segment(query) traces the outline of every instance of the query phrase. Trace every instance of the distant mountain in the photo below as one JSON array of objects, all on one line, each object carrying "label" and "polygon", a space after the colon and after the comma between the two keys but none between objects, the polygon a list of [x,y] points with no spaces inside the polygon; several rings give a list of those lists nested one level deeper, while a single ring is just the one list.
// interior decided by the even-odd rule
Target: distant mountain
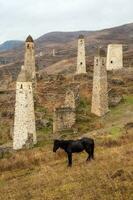
[{"label": "distant mountain", "polygon": [[128,43],[133,42],[133,23],[129,23],[124,25],[106,29],[94,31],[84,31],[66,32],[51,32],[43,35],[36,40],[36,43],[40,46],[44,46],[44,44],[48,47],[52,45],[63,45],[64,43],[64,47],[67,43],[70,43],[77,39],[80,34],[82,34],[85,36],[86,42],[92,43],[92,41],[95,45],[97,42],[97,40],[103,41],[105,43],[107,42],[105,41],[112,42],[123,42],[127,44]]},{"label": "distant mountain", "polygon": [[92,33],[94,32],[92,31],[77,31],[75,32],[53,32],[47,33],[43,35],[37,39],[37,42],[42,43],[42,42],[49,43],[64,43],[69,42],[77,38],[78,38],[79,35],[82,34],[85,36],[87,36],[91,34]]},{"label": "distant mountain", "polygon": [[18,40],[9,40],[11,41],[7,41],[1,44],[0,47],[0,52],[4,51],[8,51],[19,47],[23,44],[23,42]]},{"label": "distant mountain", "polygon": [[[38,69],[41,70],[50,68],[54,73],[55,68],[62,69],[62,65],[67,67],[69,61],[69,65],[76,65],[73,61],[77,54],[77,39],[80,34],[83,34],[85,37],[86,52],[86,56],[88,56],[87,60],[89,63],[93,63],[93,57],[95,54],[97,47],[100,46],[107,50],[107,45],[113,43],[118,43],[123,44],[124,50],[124,56],[129,55],[131,59],[133,56],[133,23],[129,23],[124,25],[106,29],[94,31],[86,31],[64,32],[51,32],[43,35],[37,39],[36,38],[35,42],[36,64]],[[0,46],[0,75],[1,77],[2,75],[1,71],[5,72],[3,71],[13,74],[14,78],[16,78],[24,61],[24,42],[20,41],[9,41]],[[55,49],[56,55],[54,58],[52,55],[53,48]],[[3,52],[1,49],[4,50],[6,49],[1,46],[5,46],[7,51]]]}]

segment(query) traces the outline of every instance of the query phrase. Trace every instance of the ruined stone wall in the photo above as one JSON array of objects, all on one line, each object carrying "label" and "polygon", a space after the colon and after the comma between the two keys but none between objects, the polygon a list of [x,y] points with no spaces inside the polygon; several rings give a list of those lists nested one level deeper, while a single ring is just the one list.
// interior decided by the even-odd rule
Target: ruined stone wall
[{"label": "ruined stone wall", "polygon": [[98,116],[102,116],[109,111],[108,110],[108,102],[107,85],[107,78],[106,63],[106,59],[107,58],[98,56],[94,58],[94,65],[93,84],[92,97],[92,101],[91,112]]},{"label": "ruined stone wall", "polygon": [[15,114],[14,126],[13,143],[13,149],[21,149],[26,143],[29,137],[29,134],[32,134],[34,143],[36,143],[36,135],[35,122],[34,107],[33,96],[32,87],[32,83],[30,82],[17,82],[16,85],[16,95]]},{"label": "ruined stone wall", "polygon": [[75,110],[69,107],[59,107],[61,108],[57,108],[54,110],[53,125],[53,133],[55,133],[59,131],[71,129],[72,127],[75,123],[76,118],[75,111]]},{"label": "ruined stone wall", "polygon": [[107,55],[107,70],[112,70],[119,69],[123,68],[123,48],[121,44],[110,44],[109,46],[108,44]]},{"label": "ruined stone wall", "polygon": [[79,38],[78,41],[78,50],[77,63],[77,67],[76,72],[77,74],[86,73],[86,66],[85,51],[85,43],[84,38]]},{"label": "ruined stone wall", "polygon": [[65,105],[66,107],[70,107],[74,109],[75,109],[75,96],[73,91],[72,90],[68,90],[66,93],[65,100]]},{"label": "ruined stone wall", "polygon": [[64,104],[63,103],[61,107],[58,107],[54,109],[53,124],[53,131],[54,133],[59,131],[64,130],[71,129],[72,127],[75,123],[76,118],[75,109],[76,105],[75,107],[75,96],[73,91],[69,89],[66,92]]}]

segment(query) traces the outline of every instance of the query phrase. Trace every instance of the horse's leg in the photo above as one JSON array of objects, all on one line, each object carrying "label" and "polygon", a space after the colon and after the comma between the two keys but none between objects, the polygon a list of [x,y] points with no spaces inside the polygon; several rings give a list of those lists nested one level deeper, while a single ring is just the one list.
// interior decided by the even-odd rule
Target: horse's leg
[{"label": "horse's leg", "polygon": [[87,161],[91,160],[91,153],[90,149],[87,148],[87,149],[84,150],[88,153],[88,155],[86,162]]},{"label": "horse's leg", "polygon": [[91,151],[91,156],[93,160],[95,159],[94,156],[94,144],[92,144]]},{"label": "horse's leg", "polygon": [[72,153],[68,153],[68,166],[71,167],[72,165]]}]

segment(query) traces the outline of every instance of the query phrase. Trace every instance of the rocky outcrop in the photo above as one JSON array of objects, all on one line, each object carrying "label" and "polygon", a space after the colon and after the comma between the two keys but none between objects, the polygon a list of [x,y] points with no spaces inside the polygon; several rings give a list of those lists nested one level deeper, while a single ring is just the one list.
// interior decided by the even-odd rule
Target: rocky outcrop
[{"label": "rocky outcrop", "polygon": [[118,105],[119,103],[123,101],[123,96],[119,94],[113,89],[111,91],[110,89],[108,96],[109,94],[109,105],[110,107],[114,107]]}]

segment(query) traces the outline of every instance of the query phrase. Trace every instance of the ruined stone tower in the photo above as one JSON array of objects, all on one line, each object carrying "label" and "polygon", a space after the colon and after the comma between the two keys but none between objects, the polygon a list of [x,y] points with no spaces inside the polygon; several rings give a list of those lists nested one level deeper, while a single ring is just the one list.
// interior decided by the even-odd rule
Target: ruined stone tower
[{"label": "ruined stone tower", "polygon": [[108,101],[107,84],[107,76],[106,65],[106,61],[105,52],[101,49],[99,49],[97,54],[94,59],[94,64],[93,81],[92,98],[91,112],[96,115],[98,116],[102,116],[106,114],[108,111]]},{"label": "ruined stone tower", "polygon": [[121,44],[110,44],[108,45],[107,54],[107,61],[106,66],[107,64],[107,70],[112,70],[119,69],[123,68],[123,48]]},{"label": "ruined stone tower", "polygon": [[73,91],[72,90],[68,90],[66,93],[65,100],[65,106],[68,107],[75,109],[75,96]]},{"label": "ruined stone tower", "polygon": [[35,69],[35,56],[34,43],[33,38],[29,35],[26,40],[25,43],[25,53],[24,66],[26,73],[30,80],[31,79],[33,81],[35,81],[36,74]]},{"label": "ruined stone tower", "polygon": [[22,68],[17,80],[16,85],[16,94],[15,113],[14,125],[13,144],[13,149],[18,150],[18,149],[22,149],[23,147],[27,147],[36,143],[36,133],[35,122],[34,105],[33,98],[32,83],[26,71],[24,66],[22,66]]},{"label": "ruined stone tower", "polygon": [[54,109],[53,122],[53,133],[55,133],[63,130],[67,130],[71,129],[73,125],[74,125],[76,120],[75,107],[75,97],[73,91],[69,90],[66,93],[66,94],[64,103],[65,104],[60,107]]},{"label": "ruined stone tower", "polygon": [[84,36],[82,35],[80,35],[78,39],[78,50],[77,61],[77,65],[76,74],[79,74],[86,73],[86,66],[85,51],[85,43]]}]

